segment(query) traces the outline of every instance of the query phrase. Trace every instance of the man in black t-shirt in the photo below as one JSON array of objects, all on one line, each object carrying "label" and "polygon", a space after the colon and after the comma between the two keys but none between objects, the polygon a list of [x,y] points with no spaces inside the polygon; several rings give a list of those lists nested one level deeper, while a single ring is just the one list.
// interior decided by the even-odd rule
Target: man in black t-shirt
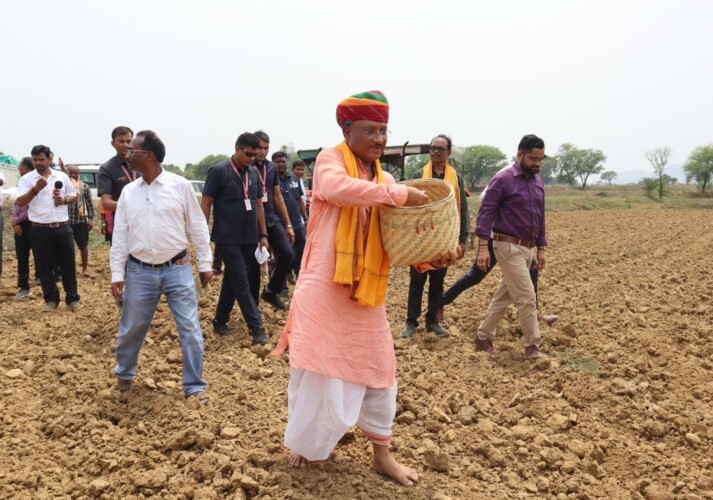
[{"label": "man in black t-shirt", "polygon": [[264,132],[258,130],[255,134],[259,141],[255,163],[263,188],[263,201],[265,209],[265,218],[269,244],[275,259],[275,268],[260,296],[264,300],[279,310],[284,310],[286,307],[279,295],[281,291],[294,256],[292,246],[295,240],[295,234],[280,189],[277,171],[275,164],[267,159],[269,148],[269,136]]},{"label": "man in black t-shirt", "polygon": [[251,166],[259,143],[255,134],[243,133],[236,140],[235,152],[231,158],[212,167],[208,172],[202,194],[201,207],[209,222],[212,206],[214,219],[211,238],[222,255],[225,268],[220,295],[213,321],[214,330],[221,336],[233,333],[227,324],[236,299],[253,339],[253,344],[265,344],[269,341],[264,330],[261,315],[254,297],[258,291],[250,289],[256,282],[259,288],[260,268],[254,255],[257,246],[267,247],[268,243],[264,213],[262,183],[256,169]]},{"label": "man in black t-shirt", "polygon": [[[294,272],[296,277],[299,276],[301,261],[306,241],[306,230],[305,223],[308,219],[305,203],[303,198],[304,193],[298,179],[287,172],[288,162],[287,154],[282,151],[277,151],[272,156],[272,160],[276,164],[282,197],[285,202],[289,217],[295,233],[295,241],[293,247],[294,256],[289,269]],[[286,287],[286,283],[283,283],[283,287]]]},{"label": "man in black t-shirt", "polygon": [[104,163],[100,168],[97,184],[97,193],[100,198],[104,216],[102,220],[101,231],[107,241],[111,242],[113,219],[119,197],[125,186],[141,175],[131,170],[128,163],[127,152],[133,137],[133,132],[129,127],[119,126],[113,129],[111,144],[117,154]]}]

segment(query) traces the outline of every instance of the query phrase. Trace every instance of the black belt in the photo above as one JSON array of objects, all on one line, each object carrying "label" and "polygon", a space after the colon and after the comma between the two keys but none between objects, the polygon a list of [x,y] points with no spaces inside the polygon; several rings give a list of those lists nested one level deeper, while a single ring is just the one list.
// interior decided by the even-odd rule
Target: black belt
[{"label": "black belt", "polygon": [[147,267],[158,268],[166,267],[187,256],[187,250],[184,250],[172,258],[168,261],[162,263],[154,264],[146,263],[139,260],[132,255],[129,255],[129,260]]}]

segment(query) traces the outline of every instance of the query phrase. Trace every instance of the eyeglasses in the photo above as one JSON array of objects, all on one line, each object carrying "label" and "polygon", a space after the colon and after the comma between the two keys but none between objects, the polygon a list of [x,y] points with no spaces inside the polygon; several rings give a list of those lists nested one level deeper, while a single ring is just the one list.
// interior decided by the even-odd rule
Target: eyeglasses
[{"label": "eyeglasses", "polygon": [[248,151],[244,148],[241,147],[240,149],[247,157],[252,159],[253,158],[257,156],[257,153]]},{"label": "eyeglasses", "polygon": [[134,153],[140,152],[145,153],[151,153],[151,151],[147,150],[134,149],[130,148],[128,149],[127,150],[126,155],[127,159],[130,159]]},{"label": "eyeglasses", "polygon": [[528,154],[527,159],[532,163],[541,163],[545,161],[548,157],[546,156],[541,157],[537,157],[529,156]]},{"label": "eyeglasses", "polygon": [[428,149],[432,152],[441,153],[448,151],[445,147],[441,147],[432,146]]},{"label": "eyeglasses", "polygon": [[384,139],[388,139],[388,137],[392,132],[386,128],[380,129],[376,129],[372,128],[362,129],[356,127],[352,127],[356,130],[363,134],[370,139],[375,138],[377,135],[384,138]]}]

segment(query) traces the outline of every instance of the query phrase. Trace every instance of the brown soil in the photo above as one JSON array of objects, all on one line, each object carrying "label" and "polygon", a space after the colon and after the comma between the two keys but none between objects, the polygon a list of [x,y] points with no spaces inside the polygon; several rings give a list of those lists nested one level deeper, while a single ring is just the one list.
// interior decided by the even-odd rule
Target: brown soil
[{"label": "brown soil", "polygon": [[[268,349],[252,349],[237,307],[231,323],[237,334],[219,339],[210,328],[218,287],[201,303],[200,315],[206,336],[205,376],[210,385],[211,404],[203,409],[184,399],[180,388],[181,356],[176,331],[165,302],[160,306],[142,353],[138,374],[130,397],[119,397],[112,371],[118,311],[109,294],[108,248],[93,248],[91,277],[78,279],[84,308],[73,314],[63,305],[53,314],[42,314],[39,287],[29,301],[15,302],[15,261],[5,254],[0,321],[0,497],[75,497],[136,498],[152,494],[167,498],[523,498],[713,498],[713,404],[713,353],[711,316],[713,223],[709,211],[638,211],[557,213],[548,215],[551,248],[541,280],[541,309],[561,316],[553,327],[543,327],[545,360],[533,365],[524,362],[514,310],[502,324],[496,345],[502,354],[495,360],[473,350],[473,335],[499,279],[498,271],[447,310],[452,337],[441,341],[420,329],[412,342],[397,338],[404,321],[408,274],[405,269],[395,270],[387,304],[398,358],[399,400],[393,448],[396,458],[421,471],[421,484],[409,491],[370,471],[370,445],[360,433],[348,433],[331,461],[302,471],[288,467],[282,440],[286,417],[287,359],[267,357]],[[274,340],[286,316],[262,305]],[[469,268],[474,252],[447,274],[448,285]]]}]

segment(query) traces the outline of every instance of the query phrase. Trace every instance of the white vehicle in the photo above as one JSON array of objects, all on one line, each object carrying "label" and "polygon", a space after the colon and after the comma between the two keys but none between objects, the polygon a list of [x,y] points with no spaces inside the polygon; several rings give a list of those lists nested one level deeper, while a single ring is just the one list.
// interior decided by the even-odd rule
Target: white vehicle
[{"label": "white vehicle", "polygon": [[202,192],[205,182],[201,180],[189,180],[189,182],[192,186],[196,197],[200,199],[202,196]]}]

